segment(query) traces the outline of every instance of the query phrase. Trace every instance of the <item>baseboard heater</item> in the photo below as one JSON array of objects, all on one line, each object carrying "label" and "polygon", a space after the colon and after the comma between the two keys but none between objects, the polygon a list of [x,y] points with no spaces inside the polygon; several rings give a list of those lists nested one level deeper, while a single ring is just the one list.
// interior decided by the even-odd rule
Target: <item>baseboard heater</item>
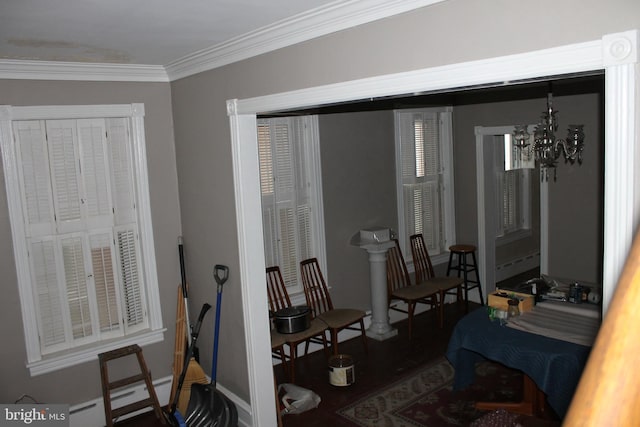
[{"label": "baseboard heater", "polygon": [[534,253],[510,260],[500,265],[496,266],[496,283],[540,266],[540,252]]},{"label": "baseboard heater", "polygon": [[[105,416],[103,399],[101,397],[76,405],[70,406],[70,427],[101,427],[105,425]],[[145,399],[149,396],[144,382],[139,384],[111,394],[112,398],[112,404],[114,408],[120,407],[131,403]],[[238,410],[238,426],[247,426],[251,425],[250,417],[250,409],[249,405],[234,394],[225,389],[218,382],[217,386],[222,392],[234,402]],[[164,407],[168,405],[172,382],[172,375],[153,381],[155,391],[157,395],[160,405]],[[152,410],[152,408],[146,408],[120,417],[118,422]]]}]

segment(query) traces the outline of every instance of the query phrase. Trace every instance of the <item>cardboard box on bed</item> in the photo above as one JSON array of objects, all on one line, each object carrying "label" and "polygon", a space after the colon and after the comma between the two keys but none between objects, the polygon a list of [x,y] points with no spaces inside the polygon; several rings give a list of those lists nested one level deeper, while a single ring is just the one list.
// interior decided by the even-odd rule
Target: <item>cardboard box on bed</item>
[{"label": "cardboard box on bed", "polygon": [[517,297],[520,301],[518,306],[521,313],[529,311],[533,308],[535,301],[535,295],[526,294],[497,288],[495,292],[489,295],[488,300],[488,305],[503,311],[507,311],[508,307],[508,300],[513,297]]}]

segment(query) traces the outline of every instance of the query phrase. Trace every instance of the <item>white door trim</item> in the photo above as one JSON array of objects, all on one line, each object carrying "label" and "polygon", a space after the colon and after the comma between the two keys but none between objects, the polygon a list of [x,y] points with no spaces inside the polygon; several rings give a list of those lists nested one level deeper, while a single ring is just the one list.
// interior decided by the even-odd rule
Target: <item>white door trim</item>
[{"label": "white door trim", "polygon": [[627,256],[638,221],[640,209],[640,150],[636,149],[639,94],[637,83],[640,79],[637,48],[639,35],[638,30],[604,36],[599,40],[525,53],[364,79],[228,102],[232,138],[234,177],[240,258],[240,268],[250,387],[251,414],[254,426],[272,425],[275,419],[274,394],[267,326],[266,293],[263,287],[248,284],[264,282],[261,215],[254,215],[260,208],[255,114],[385,96],[402,95],[478,85],[605,69],[605,202],[603,303],[605,312]]}]

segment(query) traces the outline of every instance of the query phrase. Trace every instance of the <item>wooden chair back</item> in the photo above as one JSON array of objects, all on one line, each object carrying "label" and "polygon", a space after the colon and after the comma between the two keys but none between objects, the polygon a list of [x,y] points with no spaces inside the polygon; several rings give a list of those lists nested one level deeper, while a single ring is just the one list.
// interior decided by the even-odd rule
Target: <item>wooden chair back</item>
[{"label": "wooden chair back", "polygon": [[398,240],[394,238],[395,246],[388,249],[386,267],[387,273],[387,284],[389,299],[392,294],[395,290],[412,285],[409,274],[406,265]]},{"label": "wooden chair back", "polygon": [[415,234],[410,236],[410,243],[414,265],[416,281],[418,283],[434,277],[435,276],[434,271],[427,248],[424,242],[423,235],[421,234]]},{"label": "wooden chair back", "polygon": [[286,289],[286,286],[280,270],[279,266],[267,267],[266,272],[267,288],[269,303],[269,309],[274,312],[291,306],[290,298]]},{"label": "wooden chair back", "polygon": [[334,309],[329,292],[318,262],[317,258],[312,258],[302,261],[300,264],[303,286],[307,305],[312,308],[313,317],[323,313]]}]

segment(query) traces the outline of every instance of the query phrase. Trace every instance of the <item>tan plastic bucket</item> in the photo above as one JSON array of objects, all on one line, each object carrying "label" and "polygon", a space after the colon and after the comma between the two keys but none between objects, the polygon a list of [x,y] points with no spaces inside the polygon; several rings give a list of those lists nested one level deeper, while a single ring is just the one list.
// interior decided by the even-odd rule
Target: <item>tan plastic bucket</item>
[{"label": "tan plastic bucket", "polygon": [[349,386],[355,382],[355,373],[353,359],[350,355],[340,354],[329,358],[328,364],[329,374],[329,381],[331,385],[338,386]]}]

